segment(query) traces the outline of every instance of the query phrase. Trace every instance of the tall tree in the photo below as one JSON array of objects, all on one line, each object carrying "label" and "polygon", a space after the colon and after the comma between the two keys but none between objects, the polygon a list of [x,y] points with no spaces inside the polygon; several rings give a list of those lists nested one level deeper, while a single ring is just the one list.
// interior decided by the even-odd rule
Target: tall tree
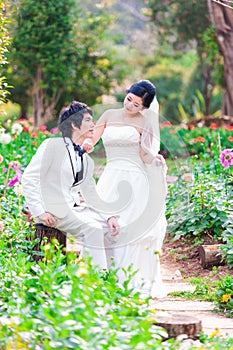
[{"label": "tall tree", "polygon": [[16,25],[13,31],[13,50],[9,59],[12,79],[16,87],[12,92],[13,99],[23,106],[27,105],[29,101],[27,95],[31,95],[35,125],[46,122],[53,117],[54,108],[59,109],[65,103],[73,98],[80,99],[90,104],[95,103],[98,96],[109,90],[112,81],[120,81],[126,74],[126,67],[122,65],[116,72],[115,66],[119,62],[112,42],[106,30],[110,25],[112,17],[105,9],[105,1],[94,4],[90,1],[84,2],[73,0],[55,0],[34,2],[34,0],[18,0],[16,15]]},{"label": "tall tree", "polygon": [[202,0],[178,0],[180,1],[169,0],[159,1],[153,0],[144,1],[150,8],[149,14],[152,20],[158,29],[158,38],[162,48],[166,53],[171,46],[174,50],[173,54],[178,55],[187,50],[196,49],[200,64],[204,85],[202,92],[205,100],[205,113],[207,116],[210,112],[210,102],[213,88],[212,79],[212,74],[215,68],[215,64],[217,59],[216,53],[209,55],[208,51],[208,47],[211,36],[210,25],[211,25],[206,2]]},{"label": "tall tree", "polygon": [[41,122],[41,118],[45,119],[52,114],[62,92],[64,82],[71,68],[71,61],[70,57],[72,54],[71,37],[73,17],[71,11],[74,4],[74,0],[54,0],[46,1],[42,0],[38,1],[30,0],[19,0],[17,4],[16,15],[16,25],[13,32],[13,54],[11,58],[16,63],[14,67],[23,80],[29,81],[31,85],[30,93],[32,100],[34,123],[36,127]]},{"label": "tall tree", "polygon": [[222,0],[218,3],[212,0],[207,0],[208,7],[210,15],[211,21],[216,31],[216,38],[219,48],[224,60],[224,70],[225,90],[223,108],[223,114],[233,116],[233,4],[230,8],[230,2]]}]

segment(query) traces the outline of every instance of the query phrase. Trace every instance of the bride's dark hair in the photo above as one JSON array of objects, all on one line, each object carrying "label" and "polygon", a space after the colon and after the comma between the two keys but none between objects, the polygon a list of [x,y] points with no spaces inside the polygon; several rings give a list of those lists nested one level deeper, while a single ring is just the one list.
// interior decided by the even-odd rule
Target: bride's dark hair
[{"label": "bride's dark hair", "polygon": [[137,96],[142,98],[143,104],[143,105],[145,108],[149,108],[151,103],[153,100],[156,94],[156,89],[154,85],[148,80],[141,80],[131,86],[130,88],[126,90],[127,93],[131,93]]}]

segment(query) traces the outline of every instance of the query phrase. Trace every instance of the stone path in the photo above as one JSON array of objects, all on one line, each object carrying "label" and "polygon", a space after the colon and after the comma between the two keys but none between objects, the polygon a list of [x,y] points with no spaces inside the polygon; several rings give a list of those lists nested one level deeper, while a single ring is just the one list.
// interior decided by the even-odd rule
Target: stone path
[{"label": "stone path", "polygon": [[[205,334],[209,335],[218,329],[221,335],[226,336],[233,337],[233,319],[227,318],[213,312],[214,304],[210,302],[200,301],[193,300],[193,301],[181,299],[176,297],[172,297],[169,293],[176,291],[194,291],[195,287],[188,283],[183,282],[182,277],[179,271],[173,269],[162,264],[161,267],[161,274],[162,274],[164,283],[167,289],[168,294],[167,298],[156,300],[151,301],[150,306],[151,308],[156,310],[156,315],[179,315],[190,316],[191,320],[194,317],[202,321],[202,329]],[[78,251],[80,248],[75,242],[73,245],[69,243],[68,246],[68,250]]]},{"label": "stone path", "polygon": [[167,271],[162,264],[161,268],[162,272],[163,280],[168,292],[168,295],[166,298],[152,301],[150,307],[158,311],[158,315],[173,315],[177,314],[186,316],[190,315],[191,320],[194,317],[202,321],[202,329],[205,334],[209,335],[218,329],[221,335],[226,336],[233,337],[233,319],[224,317],[220,315],[213,312],[214,304],[210,302],[200,301],[189,301],[175,297],[172,297],[169,293],[176,291],[192,291],[196,288],[188,283],[183,282],[179,275],[176,279],[177,271]]}]

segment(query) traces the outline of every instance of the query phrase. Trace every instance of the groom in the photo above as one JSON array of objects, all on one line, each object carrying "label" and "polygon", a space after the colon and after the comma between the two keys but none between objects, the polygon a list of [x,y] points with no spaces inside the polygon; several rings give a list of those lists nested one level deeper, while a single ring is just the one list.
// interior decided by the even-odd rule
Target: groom
[{"label": "groom", "polygon": [[[25,170],[22,179],[23,190],[26,201],[30,211],[36,222],[43,223],[48,226],[53,226],[60,230],[79,238],[83,242],[84,250],[88,250],[93,259],[93,263],[107,269],[110,256],[105,248],[110,247],[115,235],[119,234],[119,226],[116,217],[112,215],[105,203],[99,197],[96,191],[95,182],[93,178],[94,163],[84,150],[80,147],[85,139],[93,137],[94,126],[91,109],[86,105],[77,101],[73,101],[70,105],[61,111],[58,125],[63,137],[46,139],[40,146]],[[80,203],[79,191],[85,200],[85,205]]]}]

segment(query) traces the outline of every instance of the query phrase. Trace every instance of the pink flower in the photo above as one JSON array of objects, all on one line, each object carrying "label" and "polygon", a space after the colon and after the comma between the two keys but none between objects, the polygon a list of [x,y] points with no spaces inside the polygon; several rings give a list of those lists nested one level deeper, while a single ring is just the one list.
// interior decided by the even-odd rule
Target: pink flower
[{"label": "pink flower", "polygon": [[43,132],[45,132],[47,130],[47,126],[45,125],[41,125],[40,127],[40,131]]},{"label": "pink flower", "polygon": [[9,168],[13,168],[15,171],[19,171],[18,170],[20,166],[20,162],[18,161],[11,161],[9,165],[11,167]]},{"label": "pink flower", "polygon": [[231,165],[233,165],[233,151],[230,149],[226,149],[222,151],[220,155],[220,160],[223,166],[227,168]]},{"label": "pink flower", "polygon": [[0,221],[0,232],[3,232],[4,225],[2,221]]},{"label": "pink flower", "polygon": [[8,187],[14,187],[16,183],[20,182],[20,178],[19,173],[15,173],[17,174],[11,179],[10,180],[8,184]]},{"label": "pink flower", "polygon": [[59,128],[55,127],[51,129],[51,133],[53,134],[57,134],[58,133],[58,129]]},{"label": "pink flower", "polygon": [[225,128],[230,131],[233,130],[233,125],[228,124],[224,126],[226,127]]}]

